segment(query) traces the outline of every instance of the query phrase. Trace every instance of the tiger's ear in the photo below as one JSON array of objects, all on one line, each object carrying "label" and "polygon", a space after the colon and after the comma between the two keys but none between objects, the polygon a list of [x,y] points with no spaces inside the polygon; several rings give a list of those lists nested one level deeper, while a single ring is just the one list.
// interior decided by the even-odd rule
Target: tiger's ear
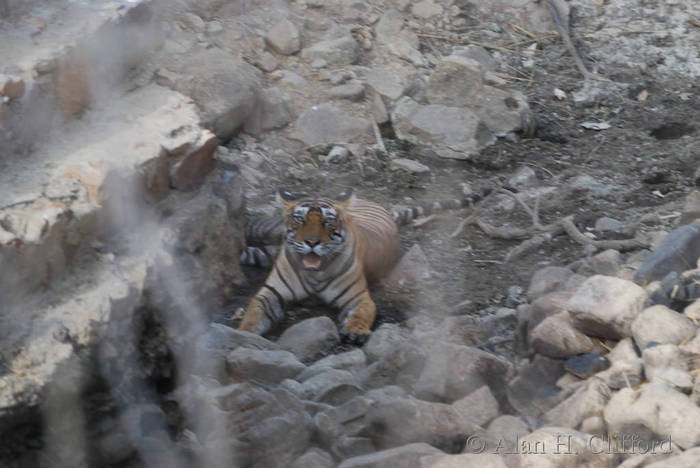
[{"label": "tiger's ear", "polygon": [[298,196],[293,194],[289,191],[283,188],[279,188],[277,193],[279,201],[286,207],[290,207],[296,204],[299,198]]},{"label": "tiger's ear", "polygon": [[348,188],[334,197],[334,201],[338,203],[341,206],[346,206],[351,203],[354,198],[354,192],[352,188]]}]

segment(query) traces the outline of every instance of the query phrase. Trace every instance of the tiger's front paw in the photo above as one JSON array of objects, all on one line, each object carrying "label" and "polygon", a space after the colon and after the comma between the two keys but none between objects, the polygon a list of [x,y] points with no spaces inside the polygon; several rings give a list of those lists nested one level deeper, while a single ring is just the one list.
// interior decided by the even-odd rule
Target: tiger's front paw
[{"label": "tiger's front paw", "polygon": [[356,320],[352,320],[352,317],[347,318],[341,327],[340,332],[341,338],[344,343],[353,344],[359,346],[363,345],[367,341],[371,334],[371,331],[364,321]]}]

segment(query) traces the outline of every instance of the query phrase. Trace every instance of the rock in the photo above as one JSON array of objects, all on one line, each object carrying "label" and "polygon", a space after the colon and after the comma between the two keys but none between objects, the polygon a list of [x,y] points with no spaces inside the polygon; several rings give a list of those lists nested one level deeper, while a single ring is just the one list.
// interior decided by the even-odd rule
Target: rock
[{"label": "rock", "polygon": [[408,340],[408,337],[404,329],[399,325],[391,323],[384,323],[377,328],[372,334],[369,339],[365,344],[363,349],[369,362],[374,362],[391,354],[393,350]]},{"label": "rock", "polygon": [[181,54],[168,62],[168,69],[175,74],[173,88],[192,98],[201,110],[206,124],[221,140],[228,140],[240,126],[244,124],[257,103],[260,92],[258,71],[252,66],[218,48],[203,49],[196,53]]},{"label": "rock", "polygon": [[318,413],[314,417],[314,422],[321,441],[327,446],[331,446],[342,437],[355,436],[365,428],[364,417],[374,400],[362,396],[358,396],[341,405]]},{"label": "rock", "polygon": [[327,354],[332,348],[340,342],[340,338],[336,326],[331,319],[325,316],[321,316],[304,320],[298,323],[293,325],[284,331],[278,340],[278,344],[281,348],[291,352],[302,362],[309,362],[321,355]]},{"label": "rock", "polygon": [[411,10],[412,14],[417,18],[424,19],[432,18],[430,17],[441,15],[443,11],[442,7],[434,2],[433,0],[422,0],[412,5]]},{"label": "rock", "polygon": [[293,138],[301,141],[308,146],[315,146],[324,144],[343,143],[349,143],[370,135],[371,126],[368,121],[350,116],[334,105],[325,103],[313,107],[302,114],[296,122],[296,129],[292,136]]},{"label": "rock", "polygon": [[649,343],[654,342],[665,344],[678,344],[694,335],[696,331],[696,327],[691,320],[686,317],[663,305],[654,305],[643,310],[632,323],[631,327],[632,335],[637,345],[640,349],[644,349]]},{"label": "rock", "polygon": [[683,314],[690,319],[694,321],[700,321],[700,299],[693,301],[690,305],[685,307]]},{"label": "rock", "polygon": [[483,386],[461,399],[454,402],[452,405],[459,413],[463,417],[470,420],[476,424],[483,427],[499,415],[499,404],[487,386]]},{"label": "rock", "polygon": [[588,175],[580,175],[570,179],[568,186],[569,190],[577,197],[582,196],[582,194],[586,194],[591,197],[596,198],[603,198],[609,196],[617,189],[613,186]]},{"label": "rock", "polygon": [[688,269],[688,259],[696,259],[700,257],[700,225],[691,224],[681,226],[671,231],[646,259],[635,275],[634,281],[640,284],[646,284],[654,280],[661,280],[670,272],[680,273]]},{"label": "rock", "polygon": [[591,274],[595,274],[611,276],[616,276],[621,266],[621,256],[619,251],[612,249],[608,249],[586,260],[584,264],[579,268],[578,273],[586,275]]},{"label": "rock", "polygon": [[543,321],[548,318],[564,312],[567,302],[575,294],[571,291],[557,291],[540,296],[531,303],[529,309],[529,317],[527,321],[528,335]]},{"label": "rock", "polygon": [[329,369],[347,370],[355,375],[359,375],[366,366],[366,357],[364,352],[360,349],[353,350],[337,354],[332,354],[316,362],[308,367],[297,376],[297,379],[302,382],[315,375]]},{"label": "rock", "polygon": [[530,432],[530,428],[527,423],[520,418],[512,415],[502,415],[493,420],[487,428],[487,435],[492,439],[502,441],[507,451],[513,451],[516,447],[519,439],[526,435]]},{"label": "rock", "polygon": [[700,466],[700,446],[684,451],[682,454],[665,458],[663,460],[648,464],[644,464],[645,468],[684,468]]},{"label": "rock", "polygon": [[437,456],[426,456],[421,459],[421,468],[508,468],[502,457],[494,453],[468,453],[468,454]]},{"label": "rock", "polygon": [[617,278],[599,275],[595,275],[586,280],[567,304],[567,309],[571,315],[575,327],[587,335],[616,339],[620,339],[631,335],[631,323],[641,312],[647,300],[646,291],[630,281]]},{"label": "rock", "polygon": [[280,71],[278,70],[281,84],[283,84],[292,86],[298,88],[306,88],[309,84],[308,80],[296,73],[288,70],[284,70]]},{"label": "rock", "polygon": [[496,141],[493,136],[487,129],[479,127],[480,119],[476,114],[467,108],[451,107],[443,105],[423,105],[419,104],[409,97],[403,97],[397,103],[391,115],[391,119],[398,137],[411,143],[428,147],[440,157],[455,159],[468,159],[484,147]]},{"label": "rock", "polygon": [[616,219],[608,217],[601,217],[596,220],[594,227],[596,231],[603,232],[614,232],[618,233],[623,231],[625,226],[622,222]]},{"label": "rock", "polygon": [[588,417],[602,414],[605,407],[610,397],[610,390],[605,383],[593,379],[582,386],[568,398],[544,414],[543,418],[545,422],[551,425],[574,428],[578,427]]},{"label": "rock", "polygon": [[375,92],[371,92],[372,96],[370,100],[371,110],[372,115],[378,125],[380,125],[389,122],[389,114],[383,101],[380,95]]},{"label": "rock", "polygon": [[597,376],[605,382],[610,388],[617,389],[636,386],[642,382],[643,378],[643,361],[637,353],[633,340],[630,338],[625,338],[618,343],[608,356],[608,358],[611,362],[611,367],[604,371],[600,372]]},{"label": "rock", "polygon": [[430,172],[430,168],[427,166],[417,161],[405,158],[395,158],[390,161],[390,168],[393,170],[402,170],[407,172],[416,174],[419,173],[425,173]]},{"label": "rock", "polygon": [[325,157],[325,162],[332,164],[338,164],[346,162],[350,156],[350,152],[347,148],[340,146],[334,146]]},{"label": "rock", "polygon": [[700,443],[700,428],[697,423],[700,412],[700,408],[685,395],[664,384],[656,383],[649,383],[642,386],[641,391],[636,391],[629,388],[623,388],[613,395],[605,409],[604,416],[609,431],[613,433],[632,433],[639,436],[642,440],[651,440],[656,436],[664,441],[670,440],[684,449],[688,449]]},{"label": "rock", "polygon": [[254,59],[253,63],[256,67],[265,72],[269,73],[275,71],[279,67],[279,63],[273,54],[266,51]]},{"label": "rock", "polygon": [[352,35],[347,34],[337,38],[324,40],[303,49],[301,54],[302,58],[311,62],[317,60],[322,60],[329,66],[333,67],[350,65],[356,62],[359,57],[359,47]]},{"label": "rock", "polygon": [[288,468],[332,468],[336,466],[330,454],[318,448],[311,448],[293,462]]},{"label": "rock", "polygon": [[347,99],[351,101],[358,101],[364,98],[364,85],[357,83],[350,83],[332,87],[329,91],[330,96],[334,98],[343,99]]},{"label": "rock", "polygon": [[293,120],[294,114],[292,108],[292,103],[289,97],[276,88],[269,88],[262,91],[258,102],[245,123],[244,130],[253,135],[258,135],[265,131],[282,128],[286,126]]},{"label": "rock", "polygon": [[512,365],[503,359],[475,348],[451,344],[435,345],[430,351],[423,370],[418,381],[415,385],[416,395],[424,399],[439,401],[453,402],[466,396],[484,385],[488,385],[494,392],[503,388],[506,377],[512,372]]},{"label": "rock", "polygon": [[290,21],[285,18],[274,25],[266,34],[265,39],[268,45],[275,51],[283,55],[291,55],[301,50],[301,36],[296,26]]},{"label": "rock", "polygon": [[387,353],[382,356],[363,371],[361,375],[361,379],[364,385],[369,388],[376,388],[388,385],[397,385],[411,389],[420,376],[425,364],[425,353],[417,344],[410,340],[406,340],[387,350]]},{"label": "rock", "polygon": [[384,448],[416,442],[425,442],[438,447],[453,447],[464,442],[466,437],[482,430],[479,426],[461,415],[453,406],[439,403],[432,403],[412,398],[399,398],[384,401],[376,402],[370,407],[365,416],[365,423],[366,427],[363,432],[374,439],[379,446]]},{"label": "rock", "polygon": [[277,350],[260,350],[245,348],[238,348],[227,355],[227,369],[230,377],[236,381],[243,381],[251,379],[264,381],[270,383],[279,383],[286,378],[293,378],[306,367],[289,351]]},{"label": "rock", "polygon": [[371,453],[376,452],[376,448],[371,438],[363,437],[346,437],[341,438],[334,443],[331,449],[332,453],[339,459],[345,459],[359,456]]},{"label": "rock", "polygon": [[539,429],[521,439],[517,459],[520,468],[537,468],[544,467],[559,468],[579,466],[584,466],[592,468],[614,468],[617,464],[617,455],[611,450],[607,450],[603,438],[593,437],[567,428],[547,426]]},{"label": "rock", "polygon": [[367,85],[375,91],[379,95],[391,101],[399,99],[406,91],[408,87],[408,77],[413,70],[401,64],[390,63],[390,64],[375,66],[369,72],[366,77]]},{"label": "rock", "polygon": [[380,19],[376,26],[375,30],[377,38],[377,42],[380,46],[385,47],[392,54],[418,66],[425,66],[426,62],[423,56],[419,51],[419,41],[417,35],[411,31],[404,28],[404,21],[401,12],[395,9],[388,9]]},{"label": "rock", "polygon": [[560,392],[555,383],[564,373],[564,363],[560,360],[548,358],[537,354],[532,361],[519,369],[518,376],[509,382],[507,389],[507,397],[509,402],[515,410],[522,414],[531,414],[535,415],[548,410],[553,406],[551,400]]},{"label": "rock", "polygon": [[527,293],[528,298],[532,301],[544,295],[563,288],[574,273],[570,269],[562,267],[546,267],[536,271],[533,275],[530,282]]},{"label": "rock", "polygon": [[342,462],[338,468],[386,468],[391,467],[420,468],[420,459],[425,456],[430,455],[441,455],[445,453],[427,443],[413,443],[406,445],[348,459]]},{"label": "rock", "polygon": [[[402,256],[398,263],[394,268],[388,278],[383,280],[383,284],[386,289],[391,295],[400,300],[401,296],[412,293],[417,293],[423,288],[426,281],[435,276],[434,272],[430,266],[428,259],[419,244],[414,244],[407,253]],[[426,301],[421,300],[417,300],[407,306],[414,310],[423,305],[425,305]]]},{"label": "rock", "polygon": [[[182,191],[189,191],[201,185],[205,177],[215,167],[215,162],[213,158],[213,154],[217,146],[217,140],[215,135],[208,131],[206,131],[192,149],[188,151],[183,155],[178,157],[177,162],[173,163],[170,169],[170,182],[173,187]],[[154,181],[156,185],[162,185],[162,182]],[[164,192],[166,189],[156,190]]]},{"label": "rock", "polygon": [[22,78],[10,76],[0,73],[0,95],[5,97],[9,99],[17,99],[21,98],[24,94],[25,88],[25,83]]},{"label": "rock", "polygon": [[226,358],[229,353],[236,348],[241,347],[263,350],[272,350],[279,349],[277,345],[255,334],[234,329],[218,323],[212,323],[205,332],[195,342],[194,366],[197,375],[204,376],[211,376],[222,381],[225,374]]},{"label": "rock", "polygon": [[458,46],[453,48],[453,55],[463,56],[477,61],[485,70],[494,71],[499,67],[497,62],[485,48],[471,44],[464,46]]},{"label": "rock", "polygon": [[527,166],[523,166],[517,169],[515,174],[508,179],[509,186],[515,188],[520,189],[532,187],[537,185],[538,183],[537,175],[533,169]]},{"label": "rock", "polygon": [[677,388],[681,391],[689,393],[693,386],[693,379],[687,371],[688,369],[686,361],[682,356],[680,350],[677,346],[670,344],[663,345],[652,345],[642,350],[642,357],[644,361],[644,369],[647,379],[651,382],[655,382],[664,383]]},{"label": "rock", "polygon": [[335,369],[329,369],[311,377],[303,382],[302,398],[308,400],[324,403],[336,406],[342,404],[363,393],[363,389],[353,374],[347,371]]},{"label": "rock", "polygon": [[[694,223],[698,225],[697,221],[700,220],[700,190],[692,190],[686,197],[683,206],[681,216],[678,221],[679,225]],[[700,186],[700,169],[696,169],[694,177],[696,186]]]},{"label": "rock", "polygon": [[482,123],[495,135],[502,136],[510,132],[519,131],[530,132],[533,119],[525,97],[521,93],[493,87],[484,83],[484,70],[478,61],[462,56],[452,55],[442,59],[438,64],[430,80],[427,92],[428,101],[432,104],[467,108],[477,115]]},{"label": "rock", "polygon": [[589,354],[591,353],[575,356],[570,358],[566,361],[565,368],[566,371],[582,379],[586,379],[593,375],[605,370],[609,368],[611,364],[607,358],[599,354]]},{"label": "rock", "polygon": [[593,341],[587,336],[577,330],[573,327],[571,318],[568,312],[565,311],[547,318],[534,328],[530,334],[530,341],[531,345],[535,351],[546,356],[558,358],[573,356],[579,354],[592,352],[595,348]]}]

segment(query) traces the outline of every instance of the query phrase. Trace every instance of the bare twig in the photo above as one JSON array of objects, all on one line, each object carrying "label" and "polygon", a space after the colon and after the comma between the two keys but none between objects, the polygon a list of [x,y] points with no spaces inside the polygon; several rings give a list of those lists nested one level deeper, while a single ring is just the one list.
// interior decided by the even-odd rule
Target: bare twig
[{"label": "bare twig", "polygon": [[631,250],[632,249],[649,247],[649,243],[638,238],[619,240],[595,240],[589,238],[579,231],[573,222],[573,216],[567,216],[560,221],[561,225],[569,236],[575,241],[583,245],[591,245],[599,249]]}]

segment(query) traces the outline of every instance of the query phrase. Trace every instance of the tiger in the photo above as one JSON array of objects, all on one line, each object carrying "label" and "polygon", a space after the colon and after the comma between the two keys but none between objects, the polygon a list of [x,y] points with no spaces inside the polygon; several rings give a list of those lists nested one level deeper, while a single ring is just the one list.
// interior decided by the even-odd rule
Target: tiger
[{"label": "tiger", "polygon": [[[260,218],[246,226],[246,241],[265,244],[273,241],[279,248],[249,246],[241,255],[241,264],[266,266],[272,263],[272,268],[263,285],[253,297],[244,313],[238,329],[263,335],[283,319],[287,306],[312,296],[339,310],[340,334],[344,341],[361,344],[369,337],[376,314],[376,307],[369,293],[369,285],[389,275],[400,258],[399,226],[407,224],[415,218],[448,209],[456,209],[472,205],[490,193],[489,189],[469,197],[402,209],[390,213],[377,203],[356,197],[351,188],[331,198],[296,195],[280,187],[278,193],[283,209],[283,217]],[[276,255],[274,263],[268,260]]]}]

